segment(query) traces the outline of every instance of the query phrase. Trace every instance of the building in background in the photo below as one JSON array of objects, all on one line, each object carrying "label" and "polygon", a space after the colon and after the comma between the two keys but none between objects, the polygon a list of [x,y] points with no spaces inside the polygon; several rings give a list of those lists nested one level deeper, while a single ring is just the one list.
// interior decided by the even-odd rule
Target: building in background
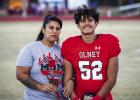
[{"label": "building in background", "polygon": [[40,16],[45,15],[49,13],[51,13],[62,16],[66,16],[64,15],[70,16],[76,8],[84,4],[92,8],[96,8],[101,12],[101,16],[105,16],[109,17],[116,16],[140,16],[140,0],[0,0],[0,16],[8,16],[12,14],[14,14],[14,16],[19,15],[24,16],[22,17],[35,16]]},{"label": "building in background", "polygon": [[68,8],[69,10],[73,10],[84,4],[87,5],[88,5],[88,0],[67,0],[68,4]]}]

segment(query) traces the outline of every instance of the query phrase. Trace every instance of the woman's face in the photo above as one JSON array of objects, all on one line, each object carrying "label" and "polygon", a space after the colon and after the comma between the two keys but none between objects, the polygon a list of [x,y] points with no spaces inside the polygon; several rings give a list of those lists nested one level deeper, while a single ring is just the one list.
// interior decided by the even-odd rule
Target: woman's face
[{"label": "woman's face", "polygon": [[54,21],[48,21],[50,22],[46,25],[45,29],[43,28],[42,30],[44,34],[44,39],[48,40],[50,42],[54,42],[58,40],[59,39],[59,35],[61,30],[60,25],[58,22]]}]

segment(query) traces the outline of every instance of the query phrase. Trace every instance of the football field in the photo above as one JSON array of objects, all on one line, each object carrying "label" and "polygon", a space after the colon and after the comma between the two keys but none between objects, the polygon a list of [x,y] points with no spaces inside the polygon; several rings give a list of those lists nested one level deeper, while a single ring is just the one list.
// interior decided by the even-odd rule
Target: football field
[{"label": "football field", "polygon": [[[113,96],[115,100],[140,100],[140,20],[107,20],[103,21],[105,20],[101,21],[97,27],[96,33],[111,33],[115,35],[120,39],[122,51],[119,57],[120,57],[119,64],[119,70],[117,82],[115,86],[112,91]],[[25,22],[20,21],[18,22],[0,22],[0,100],[22,100],[23,90],[23,85],[19,82],[16,79],[16,58],[19,51],[25,44],[29,42],[34,41],[41,28],[43,22],[39,21],[35,21]],[[77,28],[73,21],[64,21],[63,26],[61,33],[60,40],[60,45],[67,37],[72,36],[80,34],[80,32]]]}]

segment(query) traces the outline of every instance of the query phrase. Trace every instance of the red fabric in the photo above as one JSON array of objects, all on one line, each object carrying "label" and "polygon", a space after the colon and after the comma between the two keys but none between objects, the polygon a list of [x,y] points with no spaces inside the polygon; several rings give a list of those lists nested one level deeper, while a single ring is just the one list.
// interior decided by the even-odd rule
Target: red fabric
[{"label": "red fabric", "polygon": [[115,36],[108,34],[99,34],[98,33],[97,38],[93,43],[87,44],[81,40],[80,36],[78,36],[72,37],[63,42],[62,47],[62,55],[64,59],[72,63],[73,66],[76,72],[76,80],[75,91],[77,96],[81,98],[84,93],[89,92],[96,94],[100,89],[107,79],[107,75],[106,74],[107,70],[108,62],[111,57],[117,56],[120,52],[121,50],[119,45],[119,41]]},{"label": "red fabric", "polygon": [[72,99],[74,100],[78,100],[80,99],[76,96]]},{"label": "red fabric", "polygon": [[101,100],[100,96],[97,95],[90,100]]}]

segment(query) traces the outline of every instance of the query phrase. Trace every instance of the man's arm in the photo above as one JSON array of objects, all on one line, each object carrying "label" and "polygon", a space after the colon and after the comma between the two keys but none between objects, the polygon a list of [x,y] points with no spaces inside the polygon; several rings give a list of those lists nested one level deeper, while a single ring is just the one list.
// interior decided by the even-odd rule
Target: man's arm
[{"label": "man's arm", "polygon": [[64,60],[64,85],[66,85],[67,81],[71,79],[72,78],[73,70],[72,64],[68,61],[66,60]]},{"label": "man's arm", "polygon": [[119,64],[118,63],[118,57],[113,57],[109,59],[109,61],[107,71],[107,80],[104,84],[100,90],[100,91],[96,94],[102,98],[112,89],[116,82],[117,78]]},{"label": "man's arm", "polygon": [[74,86],[73,80],[72,79],[73,71],[73,67],[71,63],[69,61],[65,60],[64,61],[64,92],[63,92],[65,96],[70,96],[73,90]]}]

